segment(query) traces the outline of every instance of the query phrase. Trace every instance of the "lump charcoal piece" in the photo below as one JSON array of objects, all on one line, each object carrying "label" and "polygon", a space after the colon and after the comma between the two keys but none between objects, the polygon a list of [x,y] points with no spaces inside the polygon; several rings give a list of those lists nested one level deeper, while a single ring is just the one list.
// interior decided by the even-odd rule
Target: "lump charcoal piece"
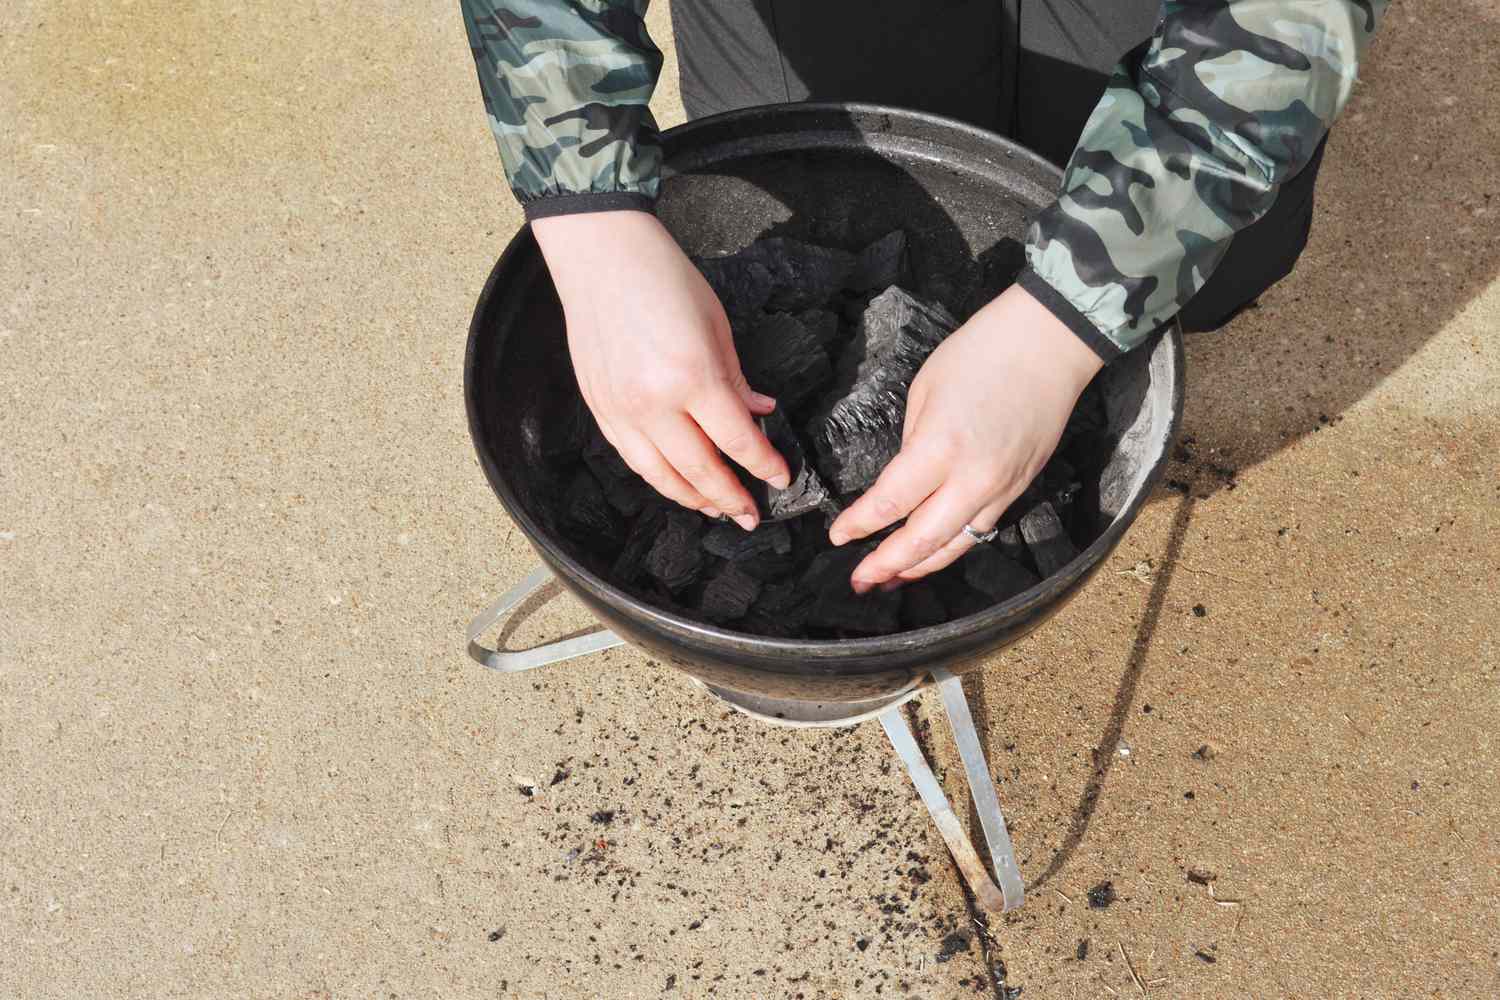
[{"label": "lump charcoal piece", "polygon": [[720,257],[708,258],[695,258],[693,262],[718,297],[727,315],[732,318],[752,315],[765,307],[775,289],[772,272],[761,262],[742,253]]},{"label": "lump charcoal piece", "polygon": [[694,263],[717,294],[729,316],[745,316],[761,309],[793,312],[820,306],[842,289],[855,266],[855,256],[845,251],[815,246],[785,237],[774,237],[757,241],[739,252],[719,257],[694,259]]},{"label": "lump charcoal piece", "polygon": [[910,284],[907,253],[907,237],[903,230],[895,230],[866,247],[858,254],[854,270],[849,279],[847,287],[857,291],[874,291],[895,285],[906,286]]},{"label": "lump charcoal piece", "polygon": [[782,406],[794,408],[813,395],[831,378],[832,368],[828,355],[817,335],[796,316],[788,313],[773,313],[752,322],[740,323],[735,330],[734,342],[743,372],[752,388],[777,399]]},{"label": "lump charcoal piece", "polygon": [[563,501],[562,529],[567,536],[593,553],[605,552],[611,555],[620,548],[624,531],[620,518],[607,501],[602,489],[587,469],[579,468],[568,488]]},{"label": "lump charcoal piece", "polygon": [[1052,577],[1078,555],[1077,549],[1067,535],[1059,518],[1051,504],[1042,502],[1021,518],[1019,525],[1020,531],[1043,578]]},{"label": "lump charcoal piece", "polygon": [[822,305],[844,287],[855,268],[856,258],[846,251],[816,246],[785,237],[774,237],[757,241],[746,251],[770,271],[774,289],[766,305],[771,310],[797,311]]},{"label": "lump charcoal piece", "polygon": [[683,511],[672,511],[667,514],[661,530],[645,559],[644,568],[662,586],[674,593],[684,590],[698,579],[702,567],[703,555],[699,539],[699,531],[703,520],[700,515]]},{"label": "lump charcoal piece", "polygon": [[950,621],[951,615],[933,585],[924,580],[906,586],[900,591],[902,599],[900,617],[902,629],[911,630],[935,626]]},{"label": "lump charcoal piece", "polygon": [[717,622],[732,622],[744,617],[762,590],[761,581],[747,574],[734,563],[727,563],[709,581],[704,590],[699,603],[700,610],[707,619]]},{"label": "lump charcoal piece", "polygon": [[593,434],[583,453],[584,461],[599,483],[612,506],[627,517],[633,517],[641,513],[644,507],[658,499],[658,494],[628,466],[618,452],[594,425]]},{"label": "lump charcoal piece", "polygon": [[821,510],[836,516],[839,510],[830,493],[817,474],[812,462],[808,461],[796,433],[787,421],[782,408],[778,406],[769,416],[758,418],[758,423],[772,445],[786,460],[793,479],[786,490],[778,490],[735,465],[740,478],[755,501],[763,520],[779,521],[798,517],[811,512]]},{"label": "lump charcoal piece", "polygon": [[859,562],[875,548],[877,544],[868,543],[827,550],[814,559],[801,583],[802,588],[813,596],[806,621],[809,626],[865,635],[885,635],[899,630],[902,597],[899,591],[885,592],[876,589],[864,595],[855,594],[850,583],[850,576]]},{"label": "lump charcoal piece", "polygon": [[926,578],[949,611],[951,621],[980,612],[993,605],[995,601],[986,594],[970,586],[964,579],[963,559]]},{"label": "lump charcoal piece", "polygon": [[763,586],[759,597],[738,625],[740,629],[755,634],[779,638],[799,637],[804,633],[806,616],[811,599],[795,582],[786,581]]},{"label": "lump charcoal piece", "polygon": [[720,524],[710,528],[703,538],[703,547],[709,554],[733,563],[748,575],[764,582],[783,575],[790,571],[794,563],[791,536],[785,524],[780,522],[764,522],[750,533],[733,524]]},{"label": "lump charcoal piece", "polygon": [[989,545],[976,545],[962,559],[965,582],[971,587],[989,597],[992,603],[1001,603],[1039,583],[1039,578],[1028,569]]},{"label": "lump charcoal piece", "polygon": [[544,462],[578,461],[596,430],[596,424],[581,396],[565,393],[556,393],[544,403],[544,415],[537,433],[538,454]]},{"label": "lump charcoal piece", "polygon": [[1001,530],[992,544],[998,551],[1013,561],[1023,564],[1028,552],[1021,535],[1017,524],[1012,524]]},{"label": "lump charcoal piece", "polygon": [[634,585],[644,573],[645,561],[665,523],[666,511],[660,508],[648,511],[636,519],[612,568],[610,577],[612,581],[627,587]]},{"label": "lump charcoal piece", "polygon": [[957,325],[943,307],[926,304],[893,286],[872,300],[861,317],[853,340],[841,354],[831,389],[808,428],[820,472],[836,494],[842,496],[866,490],[900,449],[907,392],[922,363]]},{"label": "lump charcoal piece", "polygon": [[796,315],[805,327],[826,350],[831,349],[840,339],[840,324],[838,315],[826,309],[818,308],[804,311]]}]

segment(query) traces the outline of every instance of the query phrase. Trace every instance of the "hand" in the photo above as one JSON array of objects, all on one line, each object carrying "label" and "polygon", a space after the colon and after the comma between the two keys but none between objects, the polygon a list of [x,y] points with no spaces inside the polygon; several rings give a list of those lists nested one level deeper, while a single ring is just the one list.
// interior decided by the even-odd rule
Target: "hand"
[{"label": "hand", "polygon": [[855,568],[850,581],[855,591],[863,594],[878,585],[887,590],[944,568],[976,544],[962,530],[966,524],[981,532],[989,530],[1037,474],[1053,452],[1080,393],[1103,364],[1093,351],[1026,291],[1014,285],[947,338],[923,365],[909,391],[902,448],[871,488],[832,524],[829,536],[836,546],[872,534],[905,517],[907,522]]},{"label": "hand", "polygon": [[723,308],[702,276],[655,217],[637,210],[553,216],[535,221],[532,225],[563,304],[569,348],[581,392],[606,437],[628,465],[664,496],[713,518],[727,512],[746,531],[758,524],[756,503],[720,455],[720,450],[757,477],[783,489],[789,484],[789,468],[751,416],[771,413],[776,401],[751,390],[742,373]]}]

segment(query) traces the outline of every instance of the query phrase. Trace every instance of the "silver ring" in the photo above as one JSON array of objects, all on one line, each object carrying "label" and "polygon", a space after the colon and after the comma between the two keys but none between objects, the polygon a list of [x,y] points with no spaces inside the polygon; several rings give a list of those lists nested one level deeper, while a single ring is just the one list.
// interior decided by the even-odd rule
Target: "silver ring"
[{"label": "silver ring", "polygon": [[962,532],[978,544],[986,544],[992,542],[997,536],[999,532],[997,528],[993,528],[986,532],[981,533],[972,527],[966,524]]}]

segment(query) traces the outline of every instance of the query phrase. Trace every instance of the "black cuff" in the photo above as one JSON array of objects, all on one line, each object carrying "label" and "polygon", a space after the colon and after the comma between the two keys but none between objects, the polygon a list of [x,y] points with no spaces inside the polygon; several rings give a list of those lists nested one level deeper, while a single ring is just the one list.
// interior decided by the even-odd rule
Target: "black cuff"
[{"label": "black cuff", "polygon": [[541,196],[523,202],[522,205],[527,221],[561,215],[620,210],[654,211],[655,199],[650,196],[634,192],[584,192]]},{"label": "black cuff", "polygon": [[1104,335],[1065,297],[1028,266],[1019,273],[1016,282],[1036,299],[1077,336],[1106,364],[1118,359],[1124,352]]}]

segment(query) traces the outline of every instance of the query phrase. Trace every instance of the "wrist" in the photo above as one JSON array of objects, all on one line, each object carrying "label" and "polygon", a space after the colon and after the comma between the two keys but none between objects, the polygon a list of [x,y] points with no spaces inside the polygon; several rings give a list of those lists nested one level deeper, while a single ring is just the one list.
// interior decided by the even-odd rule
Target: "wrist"
[{"label": "wrist", "polygon": [[1006,343],[1008,358],[1052,379],[1059,379],[1079,393],[1103,366],[1104,361],[1060,319],[1040,301],[1019,285],[1012,285],[979,313]]}]

